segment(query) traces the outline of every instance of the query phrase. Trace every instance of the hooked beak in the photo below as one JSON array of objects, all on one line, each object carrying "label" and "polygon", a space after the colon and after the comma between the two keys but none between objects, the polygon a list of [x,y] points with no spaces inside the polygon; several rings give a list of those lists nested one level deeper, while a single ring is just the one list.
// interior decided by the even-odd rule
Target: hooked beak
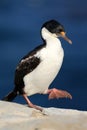
[{"label": "hooked beak", "polygon": [[61,37],[65,39],[68,43],[72,44],[72,42],[65,34],[65,32],[61,32],[60,35]]}]

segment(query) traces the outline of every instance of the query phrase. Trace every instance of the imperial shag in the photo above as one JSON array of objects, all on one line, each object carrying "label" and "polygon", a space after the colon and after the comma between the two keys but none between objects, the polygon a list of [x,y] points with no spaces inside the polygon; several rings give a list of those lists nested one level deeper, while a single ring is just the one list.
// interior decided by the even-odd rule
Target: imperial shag
[{"label": "imperial shag", "polygon": [[72,43],[70,39],[66,36],[66,33],[64,27],[60,23],[55,20],[51,20],[44,23],[41,29],[41,35],[43,42],[43,44],[37,47],[22,58],[17,67],[15,72],[15,76],[14,80],[15,86],[13,90],[5,97],[4,96],[3,100],[8,101],[12,101],[18,94],[22,95],[30,107],[37,109],[41,111],[43,110],[42,108],[31,103],[27,96],[30,96],[38,93],[43,94],[49,94],[49,99],[58,98],[62,98],[66,97],[71,99],[72,98],[71,94],[66,91],[62,90],[59,90],[55,88],[51,89],[48,89],[50,85],[57,75],[61,67],[63,61],[64,53],[63,49],[60,42],[59,37],[61,37],[71,44]]}]

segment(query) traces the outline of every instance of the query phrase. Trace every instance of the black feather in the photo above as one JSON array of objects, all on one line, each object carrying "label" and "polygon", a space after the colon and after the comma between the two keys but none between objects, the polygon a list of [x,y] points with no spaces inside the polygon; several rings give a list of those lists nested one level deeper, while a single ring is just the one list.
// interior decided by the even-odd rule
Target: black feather
[{"label": "black feather", "polygon": [[12,91],[1,100],[6,101],[11,101],[17,96],[17,92],[16,91]]},{"label": "black feather", "polygon": [[40,58],[36,57],[35,55],[37,52],[38,51],[46,46],[45,42],[44,44],[39,46],[32,51],[27,54],[27,55],[22,58],[17,67],[15,73],[15,79],[14,80],[15,84],[15,88],[18,92],[19,91],[20,94],[23,94],[24,92],[23,87],[24,89],[24,81],[23,80],[24,76],[30,73],[39,65],[41,61]]}]

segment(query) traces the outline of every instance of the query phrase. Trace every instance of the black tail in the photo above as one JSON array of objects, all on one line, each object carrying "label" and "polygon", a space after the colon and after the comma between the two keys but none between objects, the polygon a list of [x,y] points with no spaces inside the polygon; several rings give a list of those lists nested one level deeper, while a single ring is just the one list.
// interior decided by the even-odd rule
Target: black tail
[{"label": "black tail", "polygon": [[1,100],[7,101],[11,101],[17,96],[17,92],[13,91],[12,91]]}]

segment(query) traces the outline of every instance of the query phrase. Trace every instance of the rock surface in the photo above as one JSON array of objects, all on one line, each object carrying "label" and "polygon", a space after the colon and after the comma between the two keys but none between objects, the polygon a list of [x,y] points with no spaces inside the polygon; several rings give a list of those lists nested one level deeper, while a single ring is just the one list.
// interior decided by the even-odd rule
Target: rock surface
[{"label": "rock surface", "polygon": [[31,108],[26,107],[26,106],[14,103],[12,103],[0,101],[0,130],[87,130],[87,112],[85,111],[80,111],[67,109],[49,108],[44,108],[44,111],[42,112],[36,110]]}]

